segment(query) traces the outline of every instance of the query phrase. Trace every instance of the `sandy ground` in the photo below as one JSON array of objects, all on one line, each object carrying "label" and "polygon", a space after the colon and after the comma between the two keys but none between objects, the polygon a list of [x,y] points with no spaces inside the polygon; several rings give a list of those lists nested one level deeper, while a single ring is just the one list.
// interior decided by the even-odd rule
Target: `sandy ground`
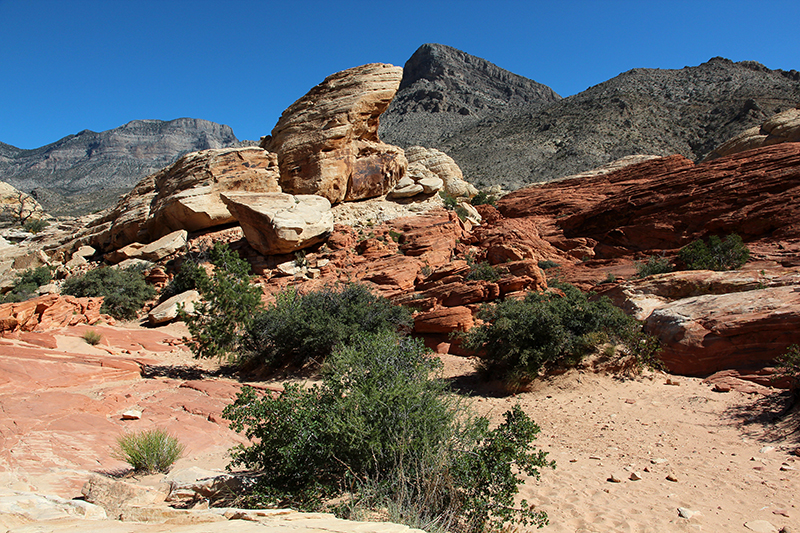
[{"label": "sandy ground", "polygon": [[[792,419],[776,422],[773,415],[783,407],[785,397],[778,392],[770,396],[715,392],[700,380],[648,372],[630,379],[584,369],[537,381],[531,391],[510,397],[498,396],[474,379],[471,359],[445,355],[445,374],[459,386],[474,390],[471,401],[475,410],[499,422],[503,413],[517,401],[542,429],[536,444],[558,463],[555,470],[542,470],[540,479],[527,479],[520,495],[548,514],[550,523],[542,532],[670,532],[674,531],[747,532],[765,521],[773,526],[763,531],[800,531],[800,455],[800,430]],[[210,370],[217,364],[212,361],[196,362],[188,351],[177,349],[139,354],[156,360],[164,367],[189,367],[199,364]],[[228,461],[220,446],[205,453],[195,453],[178,461],[177,470],[195,465],[207,469],[222,468]],[[102,347],[89,347],[80,337],[82,330],[57,337],[60,349],[96,355],[107,353]],[[166,333],[180,338],[187,332],[180,323],[162,329]],[[679,508],[684,508],[689,519],[679,516]],[[147,387],[147,380],[140,380],[141,386]]]},{"label": "sandy ground", "polygon": [[[767,521],[777,530],[797,531],[800,526],[800,458],[794,454],[800,444],[800,432],[792,421],[774,423],[773,416],[784,404],[780,393],[770,396],[715,392],[700,380],[648,372],[630,379],[577,370],[536,383],[531,391],[509,398],[476,397],[474,406],[498,420],[503,411],[517,401],[542,429],[536,444],[558,463],[555,470],[542,470],[540,480],[528,479],[520,494],[549,516],[550,523],[543,532],[666,532],[679,531],[746,532],[759,525],[755,521]],[[679,508],[687,508],[690,518],[679,517]]]}]

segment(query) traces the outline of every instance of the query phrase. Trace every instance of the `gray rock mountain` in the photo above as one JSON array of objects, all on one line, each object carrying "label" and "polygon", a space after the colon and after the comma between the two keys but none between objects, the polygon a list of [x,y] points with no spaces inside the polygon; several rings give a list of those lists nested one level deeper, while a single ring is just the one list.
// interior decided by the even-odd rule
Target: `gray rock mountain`
[{"label": "gray rock mountain", "polygon": [[101,132],[86,130],[37,149],[24,150],[0,142],[0,178],[21,190],[31,192],[50,214],[81,214],[111,205],[119,194],[127,192],[142,178],[165,167],[187,152],[211,148],[221,148],[236,145],[238,141],[230,127],[201,119],[181,118],[170,121],[152,120],[136,120],[114,129]]},{"label": "gray rock mountain", "polygon": [[458,138],[461,131],[474,126],[489,117],[496,118],[538,108],[562,98],[547,86],[505,70],[487,61],[451,47],[439,44],[423,44],[405,64],[400,88],[390,106],[380,119],[379,137],[385,142],[403,147],[418,145],[433,147],[450,138]]},{"label": "gray rock mountain", "polygon": [[[634,69],[569,98],[519,98],[516,90],[507,91],[508,105],[501,105],[502,93],[490,93],[495,99],[486,97],[488,87],[519,86],[519,78],[480,59],[442,45],[425,45],[408,61],[399,93],[381,120],[381,139],[403,145],[420,144],[444,150],[459,164],[468,180],[480,186],[498,184],[511,189],[588,170],[631,154],[671,155],[676,153],[699,161],[716,146],[778,112],[795,107],[800,101],[800,72],[771,70],[753,61],[734,62],[718,57],[698,66],[674,70]],[[481,102],[484,106],[467,107],[466,119],[459,119],[459,102]],[[427,86],[436,86],[436,90],[425,92]]]}]

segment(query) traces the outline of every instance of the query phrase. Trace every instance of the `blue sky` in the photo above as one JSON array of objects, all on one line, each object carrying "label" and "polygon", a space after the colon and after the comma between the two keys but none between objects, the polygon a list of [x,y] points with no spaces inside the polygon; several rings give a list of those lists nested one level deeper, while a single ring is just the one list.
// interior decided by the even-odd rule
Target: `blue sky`
[{"label": "blue sky", "polygon": [[760,62],[773,69],[800,70],[800,1],[746,1],[543,1],[350,1],[70,0],[0,0],[0,141],[22,148],[36,148],[87,128],[96,131],[114,128],[134,119],[201,118],[230,125],[239,139],[255,139],[269,133],[283,110],[332,72],[375,61],[402,65],[421,44],[428,42],[447,44],[549,86],[566,97],[633,68],[679,68],[697,65],[715,56]]}]

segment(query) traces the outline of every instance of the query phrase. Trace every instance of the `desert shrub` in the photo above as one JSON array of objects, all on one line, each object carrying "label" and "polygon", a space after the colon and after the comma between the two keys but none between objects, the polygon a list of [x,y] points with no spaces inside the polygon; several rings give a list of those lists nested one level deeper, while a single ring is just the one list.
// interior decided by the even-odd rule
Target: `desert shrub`
[{"label": "desert shrub", "polygon": [[494,206],[497,202],[497,196],[492,194],[487,191],[479,191],[477,195],[471,199],[470,203],[474,206],[481,205],[490,205]]},{"label": "desert shrub", "polygon": [[710,236],[707,245],[699,239],[682,248],[678,254],[678,259],[690,270],[717,270],[717,271],[738,269],[746,263],[750,255],[749,250],[738,235],[732,234],[726,237],[724,241],[717,236]]},{"label": "desert shrub", "polygon": [[459,203],[457,198],[449,193],[443,190],[439,191],[439,195],[443,202],[445,209],[450,210],[455,210],[458,206]]},{"label": "desert shrub", "polygon": [[781,377],[785,377],[789,379],[789,385],[791,390],[800,393],[800,345],[795,344],[788,347],[787,352],[777,359],[777,367]]},{"label": "desert shrub", "polygon": [[208,282],[208,276],[204,268],[194,258],[183,261],[178,271],[170,282],[162,289],[160,299],[163,301],[178,294],[191,290],[199,290],[202,285]]},{"label": "desert shrub", "polygon": [[643,278],[652,275],[671,272],[673,267],[667,258],[660,256],[649,256],[645,262],[636,262],[634,263],[637,273],[635,277],[639,278]]},{"label": "desert shrub", "polygon": [[517,508],[514,501],[523,474],[539,477],[539,468],[553,466],[544,453],[530,448],[539,429],[518,406],[506,413],[504,423],[490,431],[487,418],[472,416],[463,400],[447,392],[443,381],[430,378],[440,363],[426,353],[421,341],[385,331],[375,334],[361,334],[333,353],[324,367],[322,383],[309,389],[287,383],[282,394],[274,396],[245,388],[223,414],[233,429],[244,433],[252,443],[233,450],[233,464],[262,472],[253,499],[263,504],[293,505],[305,509],[318,509],[325,500],[336,498],[347,502],[336,509],[341,516],[358,516],[358,510],[392,509],[389,519],[414,524],[437,524],[445,530],[480,531],[498,528],[507,521],[545,525],[547,516],[530,508],[524,500]]},{"label": "desert shrub", "polygon": [[308,361],[322,362],[337,346],[346,345],[360,333],[377,333],[383,331],[396,331],[411,324],[410,312],[403,307],[394,305],[386,299],[372,293],[366,286],[352,283],[338,286],[328,286],[304,295],[290,289],[279,294],[275,303],[256,316],[248,328],[244,348],[249,358],[269,366],[288,364],[301,365]]},{"label": "desert shrub", "polygon": [[37,295],[37,291],[40,286],[47,284],[52,280],[52,272],[48,266],[41,266],[35,268],[27,269],[18,275],[11,289],[5,296],[3,300],[4,303],[25,301]]},{"label": "desert shrub", "polygon": [[101,267],[67,279],[61,287],[62,293],[80,297],[104,297],[102,311],[118,319],[133,319],[146,302],[155,296],[155,289],[145,282],[142,271],[137,269],[120,269],[105,267]]},{"label": "desert shrub", "polygon": [[102,338],[101,334],[93,330],[87,330],[83,335],[83,339],[90,345],[94,346],[98,344]]},{"label": "desert shrub", "polygon": [[147,473],[168,472],[172,464],[181,457],[186,447],[175,437],[165,430],[159,429],[154,429],[122,435],[117,440],[117,445],[113,455],[117,458],[126,462],[138,473]]},{"label": "desert shrub", "polygon": [[547,269],[560,267],[560,264],[555,262],[551,260],[540,260],[538,263],[539,268],[543,270],[547,270]]},{"label": "desert shrub", "polygon": [[550,282],[551,287],[562,292],[530,293],[522,300],[512,299],[497,303],[484,305],[477,316],[486,323],[472,329],[464,335],[466,347],[484,351],[483,368],[487,375],[505,381],[511,390],[522,386],[534,379],[545,366],[574,365],[597,346],[598,332],[603,332],[610,340],[624,343],[630,353],[648,361],[654,358],[654,344],[641,331],[641,326],[605,297],[592,301],[574,286],[560,282]]},{"label": "desert shrub", "polygon": [[471,280],[481,280],[494,282],[500,279],[500,274],[496,268],[487,262],[470,262],[469,269],[464,279]]},{"label": "desert shrub", "polygon": [[24,222],[23,227],[24,230],[31,233],[36,234],[40,232],[50,224],[46,221],[38,218],[30,218]]},{"label": "desert shrub", "polygon": [[217,242],[208,252],[209,261],[214,265],[213,276],[206,275],[204,270],[198,265],[187,267],[186,280],[193,280],[202,297],[202,301],[195,304],[193,315],[181,314],[192,336],[191,349],[196,357],[230,357],[240,347],[243,335],[252,321],[255,314],[262,308],[261,297],[263,293],[261,287],[251,284],[250,265],[226,244]]}]

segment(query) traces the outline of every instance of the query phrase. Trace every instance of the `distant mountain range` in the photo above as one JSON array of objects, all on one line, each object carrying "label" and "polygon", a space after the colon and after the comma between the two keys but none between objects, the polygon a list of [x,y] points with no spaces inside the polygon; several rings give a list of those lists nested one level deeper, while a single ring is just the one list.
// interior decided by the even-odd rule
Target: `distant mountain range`
[{"label": "distant mountain range", "polygon": [[[716,57],[698,66],[674,70],[636,68],[565,99],[546,86],[503,69],[487,61],[451,47],[438,44],[424,44],[406,62],[400,88],[388,110],[382,115],[379,133],[383,141],[404,147],[419,145],[444,150],[456,160],[467,179],[480,187],[496,184],[511,189],[584,171],[631,154],[669,155],[677,153],[698,161],[721,143],[770,116],[800,104],[800,72],[773,70],[753,61],[734,62]],[[0,179],[35,196],[50,214],[81,214],[111,205],[119,194],[129,191],[141,178],[168,165],[185,152],[238,145],[238,141],[230,127],[203,120],[183,118],[170,121],[136,120],[115,129],[97,133],[86,130],[35,150],[23,150],[0,142]]]},{"label": "distant mountain range", "polygon": [[182,154],[198,150],[236,145],[238,140],[230,127],[201,119],[181,118],[170,121],[152,120],[136,120],[114,129],[100,132],[86,130],[37,149],[23,150],[0,142],[0,180],[32,194],[50,214],[82,214],[111,205],[120,194],[128,191],[143,177],[172,163]]}]

